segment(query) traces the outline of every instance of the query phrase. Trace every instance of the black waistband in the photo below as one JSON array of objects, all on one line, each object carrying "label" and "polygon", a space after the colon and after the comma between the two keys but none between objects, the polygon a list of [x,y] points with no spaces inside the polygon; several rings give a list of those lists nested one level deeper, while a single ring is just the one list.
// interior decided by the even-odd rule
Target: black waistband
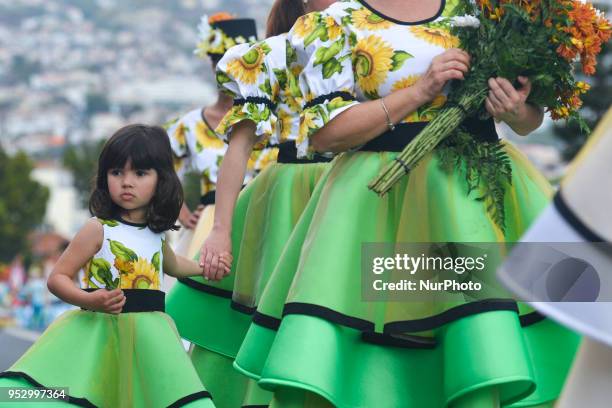
[{"label": "black waistband", "polygon": [[[157,311],[161,312],[165,312],[165,292],[158,290],[136,289],[123,289],[123,292],[126,298],[126,302],[121,312],[122,313],[153,312]],[[84,291],[91,292],[98,290],[105,290],[103,289],[98,289],[88,288]]]},{"label": "black waistband", "polygon": [[200,204],[205,205],[203,206],[209,205],[213,205],[215,204],[216,190],[211,190],[205,194],[200,197]]},{"label": "black waistband", "polygon": [[[379,151],[401,152],[428,124],[428,122],[415,122],[411,123],[403,123],[396,125],[393,131],[389,130],[365,144],[365,145],[358,150],[365,151]],[[468,118],[463,122],[462,126],[475,137],[475,140],[482,142],[494,142],[499,140],[493,119],[485,120],[480,120],[476,118]]]},{"label": "black waistband", "polygon": [[279,145],[279,151],[277,161],[279,163],[292,163],[299,164],[318,163],[322,163],[329,162],[333,159],[315,153],[314,158],[310,159],[297,158],[297,149],[294,142],[290,141],[291,142],[284,142]]}]

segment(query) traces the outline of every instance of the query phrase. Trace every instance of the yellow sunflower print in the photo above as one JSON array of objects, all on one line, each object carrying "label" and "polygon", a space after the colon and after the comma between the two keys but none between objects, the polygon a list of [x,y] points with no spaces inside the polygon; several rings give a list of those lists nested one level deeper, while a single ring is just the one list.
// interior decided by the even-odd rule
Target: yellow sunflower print
[{"label": "yellow sunflower print", "polygon": [[202,121],[198,121],[196,125],[195,131],[196,135],[197,145],[198,152],[205,148],[211,148],[218,149],[224,147],[224,142]]},{"label": "yellow sunflower print", "polygon": [[247,85],[251,85],[256,83],[262,71],[261,69],[264,61],[265,53],[263,49],[258,46],[254,46],[246,53],[242,57],[236,58],[228,63],[227,68],[227,72],[234,77],[238,81]]},{"label": "yellow sunflower print", "polygon": [[365,93],[376,93],[380,85],[383,84],[388,74],[392,67],[392,59],[394,52],[392,48],[380,37],[375,35],[371,35],[358,41],[353,51],[353,67],[358,84]]},{"label": "yellow sunflower print", "polygon": [[129,274],[125,275],[121,277],[121,288],[126,289],[159,289],[160,285],[159,280],[159,274],[151,262],[145,259],[139,257],[137,260],[132,262],[133,266],[133,271]]},{"label": "yellow sunflower print", "polygon": [[120,273],[125,274],[129,274],[133,272],[133,267],[134,269],[133,263],[129,260],[124,260],[118,257],[115,257],[114,264],[115,267]]},{"label": "yellow sunflower print", "polygon": [[278,125],[280,128],[280,143],[287,141],[291,133],[292,127],[292,115],[288,112],[282,109],[279,109],[278,116],[279,120],[278,121]]},{"label": "yellow sunflower print", "polygon": [[318,115],[310,109],[306,109],[303,113],[300,118],[300,122],[299,133],[296,143],[298,145],[304,142],[309,135],[310,131],[317,128],[315,121]]},{"label": "yellow sunflower print", "polygon": [[262,151],[255,165],[255,168],[260,171],[267,167],[267,166],[276,162],[278,155],[278,148],[273,148]]},{"label": "yellow sunflower print", "polygon": [[400,80],[395,82],[392,87],[392,91],[395,91],[413,86],[419,79],[421,77],[418,75],[410,75]]},{"label": "yellow sunflower print", "polygon": [[180,146],[184,148],[186,144],[185,133],[186,135],[186,128],[185,126],[181,121],[177,126],[173,134],[174,139],[177,141]]},{"label": "yellow sunflower print", "polygon": [[[419,79],[421,77],[418,75],[410,75],[400,80],[395,82],[392,87],[392,91],[395,91],[413,86]],[[409,114],[403,119],[402,118],[402,122],[407,123],[416,122],[420,121],[418,111],[414,111]]]},{"label": "yellow sunflower print", "polygon": [[447,29],[424,25],[416,25],[408,27],[414,36],[418,38],[426,41],[431,44],[437,45],[446,49],[457,47],[459,46],[460,42],[458,38],[449,33]]},{"label": "yellow sunflower print", "polygon": [[300,38],[304,38],[308,35],[314,30],[319,13],[309,13],[297,19],[297,20],[293,28],[296,37]]},{"label": "yellow sunflower print", "polygon": [[361,8],[361,9],[353,11],[352,14],[353,23],[357,29],[374,31],[377,30],[381,30],[389,28],[393,26],[393,23],[373,13],[369,10],[365,8]]},{"label": "yellow sunflower print", "polygon": [[339,37],[342,33],[342,27],[336,23],[335,19],[333,17],[329,16],[325,18],[325,23],[329,40],[334,40]]}]

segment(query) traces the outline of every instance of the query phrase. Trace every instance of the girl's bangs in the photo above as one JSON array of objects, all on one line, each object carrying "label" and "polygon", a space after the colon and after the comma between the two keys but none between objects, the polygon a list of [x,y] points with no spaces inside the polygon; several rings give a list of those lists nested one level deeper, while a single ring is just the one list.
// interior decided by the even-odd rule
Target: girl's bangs
[{"label": "girl's bangs", "polygon": [[137,169],[150,169],[157,168],[163,165],[164,159],[160,152],[155,150],[155,144],[142,135],[135,134],[125,138],[121,141],[117,140],[117,143],[110,144],[107,154],[107,158],[108,168],[123,168],[128,161],[131,160],[132,168]]}]

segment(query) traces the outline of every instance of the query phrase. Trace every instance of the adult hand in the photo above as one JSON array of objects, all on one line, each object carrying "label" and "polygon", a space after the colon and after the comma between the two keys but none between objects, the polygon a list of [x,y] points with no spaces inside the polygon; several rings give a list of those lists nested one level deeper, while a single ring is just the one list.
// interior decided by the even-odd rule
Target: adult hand
[{"label": "adult hand", "polygon": [[231,240],[230,233],[225,231],[220,231],[214,228],[213,229],[202,246],[200,256],[200,265],[203,269],[203,275],[205,279],[215,280],[219,280],[228,275],[230,272],[233,259],[231,251]]},{"label": "adult hand", "polygon": [[460,49],[455,48],[447,50],[433,59],[426,73],[415,84],[423,97],[425,103],[429,102],[442,93],[442,91],[447,82],[454,79],[459,80],[463,80],[470,67],[470,57],[468,53]]},{"label": "adult hand", "polygon": [[504,78],[490,78],[488,82],[490,90],[487,98],[485,102],[485,106],[487,110],[498,122],[501,121],[511,124],[523,118],[527,99],[531,91],[532,87],[531,83],[528,78],[519,75],[518,81],[522,86],[517,90],[510,81]]}]

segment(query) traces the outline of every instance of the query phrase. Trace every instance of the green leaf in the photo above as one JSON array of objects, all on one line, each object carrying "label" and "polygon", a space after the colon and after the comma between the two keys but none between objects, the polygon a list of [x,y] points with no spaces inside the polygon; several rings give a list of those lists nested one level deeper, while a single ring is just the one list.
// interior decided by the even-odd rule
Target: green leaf
[{"label": "green leaf", "polygon": [[340,40],[335,42],[329,47],[319,47],[315,53],[315,60],[313,64],[315,66],[319,65],[324,64],[329,61],[333,58],[342,50],[343,46],[343,42],[344,41]]},{"label": "green leaf", "polygon": [[342,71],[342,65],[337,59],[333,58],[332,59],[326,62],[323,66],[323,78],[325,79],[329,79],[335,73],[341,73]]},{"label": "green leaf", "polygon": [[158,273],[160,270],[160,253],[159,251],[155,253],[152,258],[152,264]]},{"label": "green leaf", "polygon": [[110,246],[111,252],[118,258],[124,261],[134,261],[138,258],[135,252],[125,246],[120,242],[108,239]]},{"label": "green leaf", "polygon": [[119,223],[115,220],[110,220],[98,219],[101,224],[111,227],[115,227],[119,225]]},{"label": "green leaf", "polygon": [[403,65],[406,60],[410,58],[414,58],[413,55],[407,52],[403,51],[394,51],[394,54],[392,58],[392,67],[391,71],[396,71],[400,69]]}]

